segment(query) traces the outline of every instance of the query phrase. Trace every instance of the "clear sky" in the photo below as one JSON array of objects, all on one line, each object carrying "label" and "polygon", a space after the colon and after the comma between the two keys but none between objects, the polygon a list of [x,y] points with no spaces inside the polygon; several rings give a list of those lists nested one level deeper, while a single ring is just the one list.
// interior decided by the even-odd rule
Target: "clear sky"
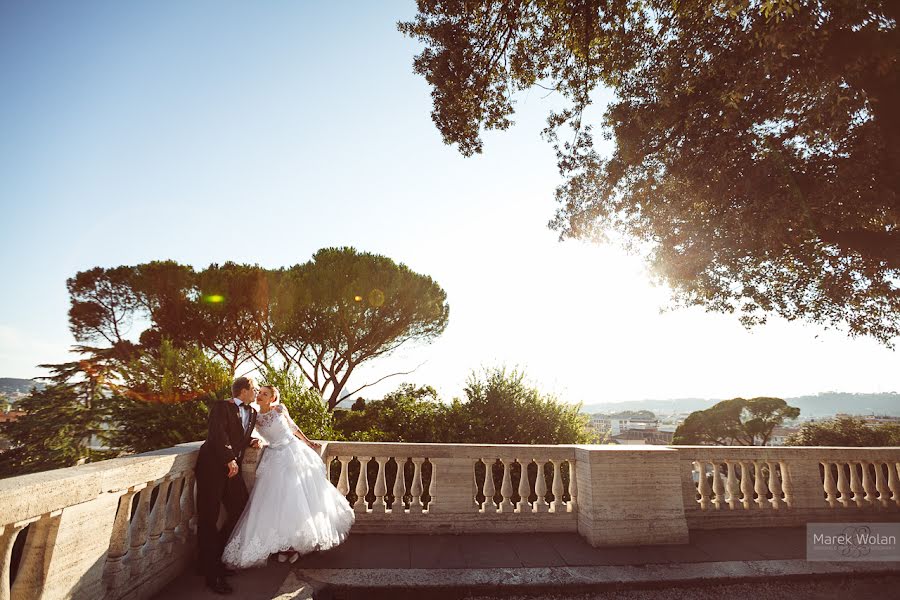
[{"label": "clear sky", "polygon": [[430,90],[410,67],[418,45],[396,32],[395,22],[414,15],[414,1],[346,3],[201,1],[127,2],[0,1],[0,199],[3,223],[0,311],[0,376],[31,377],[43,374],[36,364],[65,360],[73,340],[68,330],[65,279],[84,269],[169,258],[199,267],[228,260],[278,267],[304,262],[320,247],[349,245],[388,256],[436,279],[447,292],[452,314],[447,332],[432,345],[408,347],[358,373],[350,382],[359,385],[389,372],[419,367],[414,375],[380,384],[373,394],[385,393],[403,380],[435,385],[446,399],[459,394],[470,369],[500,364],[525,368],[533,382],[569,401],[595,402],[678,397],[790,396],[824,391],[873,392],[900,391],[899,355],[868,339],[850,339],[840,332],[777,320],[748,333],[731,317],[691,309],[660,314],[668,291],[651,285],[640,261],[613,248],[559,241],[546,224],[556,210],[552,192],[559,181],[552,149],[538,137],[547,113],[559,101],[536,90],[519,98],[517,123],[509,132],[486,135],[485,154],[467,160],[443,144],[430,119]]}]

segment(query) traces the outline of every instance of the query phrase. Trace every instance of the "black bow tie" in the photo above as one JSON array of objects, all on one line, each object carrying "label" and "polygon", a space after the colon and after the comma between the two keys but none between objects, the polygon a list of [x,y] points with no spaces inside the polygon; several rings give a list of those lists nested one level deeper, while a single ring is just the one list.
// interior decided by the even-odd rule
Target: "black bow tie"
[{"label": "black bow tie", "polygon": [[240,409],[248,410],[251,408],[248,404],[242,403],[238,405]]}]

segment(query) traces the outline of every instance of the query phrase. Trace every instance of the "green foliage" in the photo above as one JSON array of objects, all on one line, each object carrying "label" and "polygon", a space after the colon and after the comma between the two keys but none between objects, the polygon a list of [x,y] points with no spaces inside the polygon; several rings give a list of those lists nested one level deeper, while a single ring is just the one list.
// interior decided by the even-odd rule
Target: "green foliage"
[{"label": "green foliage", "polygon": [[429,342],[443,333],[450,313],[445,291],[428,276],[418,274],[386,257],[345,247],[321,249],[309,262],[289,269],[282,274],[273,293],[274,300],[271,314],[273,343],[285,360],[296,365],[322,394],[331,410],[335,407],[343,392],[352,394],[359,390],[344,391],[345,386],[354,368],[365,361],[388,354],[405,342]]},{"label": "green foliage", "polygon": [[784,399],[760,397],[751,399],[736,398],[722,401],[707,409],[691,413],[675,431],[673,443],[679,445],[713,444],[722,445],[765,445],[770,438],[774,428],[782,424],[787,419],[796,418],[800,413],[800,409],[788,406]]},{"label": "green foliage", "polygon": [[317,390],[308,386],[304,377],[289,369],[275,369],[269,366],[264,366],[262,373],[262,382],[277,387],[280,394],[280,400],[288,411],[292,418],[305,435],[311,439],[327,440],[334,439],[333,417]]},{"label": "green foliage", "polygon": [[[555,194],[560,205],[552,225],[564,238],[623,239],[630,248],[645,254],[660,279],[672,286],[676,302],[739,315],[747,327],[763,321],[769,314],[847,328],[852,335],[869,335],[889,345],[900,332],[900,176],[900,40],[897,29],[900,3],[877,0],[812,0],[801,3],[778,0],[646,0],[563,2],[489,0],[470,2],[419,0],[417,17],[398,26],[425,46],[413,65],[432,87],[433,120],[447,144],[456,144],[465,156],[482,151],[481,130],[505,130],[512,122],[515,94],[533,87],[557,91],[568,106],[550,114],[544,136],[554,145],[563,182]],[[600,117],[589,109],[598,89],[611,88],[613,97]],[[602,156],[594,140],[597,133],[615,143],[611,156]]]},{"label": "green foliage", "polygon": [[104,269],[99,267],[76,274],[68,283],[71,298],[70,325],[78,343],[107,343],[120,361],[132,360],[138,348],[127,336],[133,323],[149,323],[149,327],[137,335],[143,349],[157,349],[164,339],[181,348],[197,347],[222,360],[232,373],[249,360],[258,367],[278,361],[299,370],[326,400],[329,410],[335,407],[353,370],[362,363],[387,354],[405,342],[429,342],[441,334],[447,325],[449,310],[444,290],[432,279],[386,257],[345,248],[329,248],[318,251],[309,262],[286,269],[270,270],[255,266],[227,263],[198,270],[169,261]]},{"label": "green foliage", "polygon": [[135,359],[121,366],[119,370],[124,384],[116,387],[112,400],[113,410],[109,417],[114,426],[109,434],[110,446],[134,452],[145,452],[206,438],[208,406],[211,401],[230,397],[231,376],[227,368],[218,361],[208,357],[198,348],[177,348],[165,339],[157,350],[145,350]]},{"label": "green foliage", "polygon": [[[40,390],[36,389],[18,402],[17,408],[26,414],[15,421],[0,425],[0,432],[11,442],[11,449],[0,453],[0,477],[7,477],[71,466],[81,463],[107,458],[109,453],[93,449],[91,444],[102,443],[105,437],[102,427],[103,417],[106,411],[106,401],[102,393],[106,372],[87,368],[76,381],[57,380]],[[74,365],[64,365],[73,370]]]},{"label": "green foliage", "polygon": [[474,443],[541,444],[566,444],[585,443],[590,439],[585,429],[589,417],[580,413],[580,405],[571,405],[560,402],[554,396],[541,393],[536,387],[529,386],[525,381],[525,373],[515,370],[509,372],[504,368],[493,368],[470,374],[465,389],[467,401],[459,406],[465,417],[457,419],[458,441]]},{"label": "green foliage", "polygon": [[864,447],[900,446],[900,426],[893,424],[882,424],[870,427],[862,419],[850,417],[839,417],[830,420],[806,423],[801,426],[800,431],[790,437],[785,444],[791,446],[819,446]]},{"label": "green foliage", "polygon": [[339,411],[335,413],[336,427],[345,438],[357,441],[427,442],[453,442],[453,432],[449,427],[450,408],[439,401],[435,390],[429,386],[417,388],[411,384],[403,384],[382,399],[365,403],[361,410]]},{"label": "green foliage", "polygon": [[587,443],[590,437],[585,428],[587,417],[579,413],[579,406],[564,404],[526,384],[524,373],[516,371],[508,372],[502,368],[471,375],[466,386],[467,401],[454,400],[449,404],[440,402],[434,389],[405,384],[382,399],[366,403],[364,410],[340,411],[336,413],[336,428],[347,438],[356,441],[382,441],[454,443],[564,444]]}]

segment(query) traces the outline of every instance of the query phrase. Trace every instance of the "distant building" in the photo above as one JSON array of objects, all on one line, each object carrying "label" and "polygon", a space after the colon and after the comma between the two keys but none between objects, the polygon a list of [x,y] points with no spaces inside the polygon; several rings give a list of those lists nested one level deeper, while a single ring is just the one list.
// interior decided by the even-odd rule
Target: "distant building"
[{"label": "distant building", "polygon": [[[4,412],[0,411],[0,424],[12,422],[25,415],[25,411],[18,411],[12,410],[8,412]],[[4,437],[0,436],[0,451],[8,450],[11,446],[10,442]]]},{"label": "distant building", "polygon": [[795,433],[799,432],[800,428],[798,427],[793,427],[777,426],[774,427],[771,435],[766,445],[769,446],[784,446],[788,438]]},{"label": "distant building", "polygon": [[610,441],[622,445],[668,445],[672,444],[673,438],[673,433],[661,431],[654,429],[630,429],[611,437]]}]

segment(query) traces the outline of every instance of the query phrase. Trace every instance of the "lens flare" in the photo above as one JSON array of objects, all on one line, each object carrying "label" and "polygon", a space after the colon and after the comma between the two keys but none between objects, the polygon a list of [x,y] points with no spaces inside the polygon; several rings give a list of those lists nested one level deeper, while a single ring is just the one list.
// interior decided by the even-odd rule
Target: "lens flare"
[{"label": "lens flare", "polygon": [[369,294],[368,300],[370,305],[377,308],[383,305],[385,300],[385,296],[384,292],[376,288],[372,290]]},{"label": "lens flare", "polygon": [[207,295],[202,297],[202,301],[213,304],[222,303],[224,300],[224,296],[219,294],[213,294]]},{"label": "lens flare", "polygon": [[361,302],[363,298],[361,297],[363,296],[356,295],[354,298],[355,301],[357,302]]}]

